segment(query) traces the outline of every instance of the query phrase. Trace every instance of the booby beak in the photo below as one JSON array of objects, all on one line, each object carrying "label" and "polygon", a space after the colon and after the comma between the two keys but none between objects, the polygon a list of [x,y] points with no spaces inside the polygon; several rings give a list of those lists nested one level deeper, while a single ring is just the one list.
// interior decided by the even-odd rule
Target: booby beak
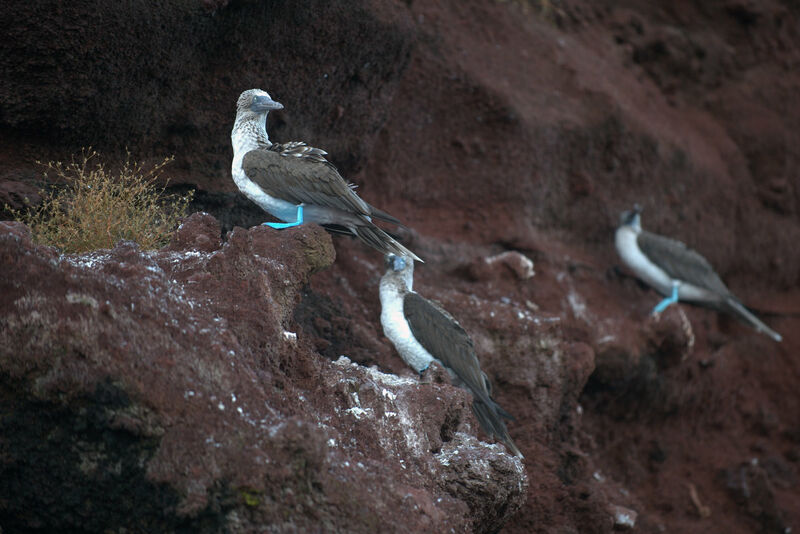
[{"label": "booby beak", "polygon": [[284,106],[280,103],[271,99],[269,96],[263,95],[258,95],[253,98],[251,106],[251,110],[258,113],[275,110],[283,109]]}]

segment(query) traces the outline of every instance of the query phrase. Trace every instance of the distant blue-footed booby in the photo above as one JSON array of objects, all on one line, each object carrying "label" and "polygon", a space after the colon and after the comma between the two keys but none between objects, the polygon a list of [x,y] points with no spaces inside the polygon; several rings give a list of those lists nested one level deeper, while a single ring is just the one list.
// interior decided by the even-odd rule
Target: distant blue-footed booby
[{"label": "distant blue-footed booby", "polygon": [[472,341],[456,320],[442,308],[413,291],[413,262],[411,258],[390,254],[385,257],[387,270],[380,282],[381,318],[384,333],[395,346],[402,359],[418,373],[425,371],[433,360],[439,361],[448,372],[454,383],[470,392],[473,397],[472,411],[486,433],[501,440],[512,453],[521,458],[522,454],[510,438],[504,420],[514,418],[491,398],[491,385],[486,374],[482,372]]},{"label": "distant blue-footed booby", "polygon": [[269,139],[266,129],[266,119],[269,111],[282,109],[283,105],[273,100],[268,93],[259,89],[243,91],[238,100],[235,123],[231,133],[233,149],[232,174],[234,181],[242,193],[264,210],[284,222],[280,223],[263,223],[274,228],[283,228],[300,225],[304,222],[314,222],[325,226],[329,231],[354,235],[368,245],[386,254],[392,253],[410,257],[418,261],[423,261],[371,221],[373,217],[401,225],[397,219],[365,202],[354,191],[355,186],[346,182],[332,163],[327,160],[325,151],[298,141],[274,145]]},{"label": "distant blue-footed booby", "polygon": [[680,300],[707,307],[734,315],[757,330],[780,342],[783,338],[752,314],[726,286],[705,258],[679,241],[642,230],[640,213],[641,209],[636,205],[633,210],[625,211],[621,214],[620,225],[615,234],[615,244],[619,255],[636,276],[666,297],[653,310],[654,314],[660,313],[670,305]]}]

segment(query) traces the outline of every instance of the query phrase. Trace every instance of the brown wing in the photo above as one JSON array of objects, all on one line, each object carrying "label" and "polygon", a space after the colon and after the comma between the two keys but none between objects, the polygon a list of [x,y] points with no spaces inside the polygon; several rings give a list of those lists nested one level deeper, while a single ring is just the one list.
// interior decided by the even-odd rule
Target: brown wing
[{"label": "brown wing", "polygon": [[246,176],[270,195],[299,205],[302,203],[334,208],[364,216],[370,216],[370,207],[354,192],[352,187],[342,178],[334,166],[323,157],[324,151],[298,143],[291,143],[284,145],[273,145],[273,147],[289,147],[280,152],[272,149],[266,150],[259,149],[250,151],[244,156],[242,166]]},{"label": "brown wing", "polygon": [[415,293],[409,292],[404,297],[403,310],[412,332],[414,336],[427,351],[455,373],[462,385],[468,389],[473,395],[472,409],[479,423],[486,433],[502,440],[512,453],[522,458],[522,454],[510,438],[503,418],[514,419],[491,398],[491,388],[488,378],[481,370],[471,339],[455,319],[439,306]]},{"label": "brown wing", "polygon": [[[269,149],[288,157],[308,158],[319,163],[323,163],[327,165],[338,173],[337,169],[330,161],[325,158],[327,152],[321,149],[309,146],[305,142],[294,141],[282,144],[273,144]],[[371,205],[367,204],[371,216],[400,226],[404,226],[398,219],[387,213]],[[357,188],[356,184],[348,183],[348,185],[353,191]]]},{"label": "brown wing", "polygon": [[675,279],[683,280],[696,286],[710,290],[721,295],[730,295],[730,292],[707,260],[697,252],[689,248],[682,242],[645,231],[638,234],[637,243],[642,252],[670,276]]},{"label": "brown wing", "polygon": [[493,404],[485,384],[485,377],[481,370],[472,341],[457,321],[444,310],[430,301],[413,292],[409,292],[404,297],[403,310],[413,335],[426,350],[454,373],[472,393],[478,399],[490,406]]}]

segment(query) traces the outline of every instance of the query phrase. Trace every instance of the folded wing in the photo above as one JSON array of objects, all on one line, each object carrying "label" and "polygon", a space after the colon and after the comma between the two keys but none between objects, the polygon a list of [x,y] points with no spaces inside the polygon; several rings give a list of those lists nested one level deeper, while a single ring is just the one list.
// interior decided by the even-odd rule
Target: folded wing
[{"label": "folded wing", "polygon": [[[337,209],[366,217],[371,215],[370,206],[353,191],[353,187],[344,180],[333,165],[324,158],[324,151],[301,144],[292,143],[285,145],[275,145],[269,150],[260,149],[251,151],[244,156],[242,166],[246,176],[271,196],[296,204],[309,204]],[[274,151],[274,147],[284,147],[282,152]]]},{"label": "folded wing", "polygon": [[711,291],[721,296],[729,296],[730,292],[708,261],[698,253],[679,241],[645,231],[643,231],[638,235],[637,242],[639,247],[645,255],[666,272],[671,277]]}]

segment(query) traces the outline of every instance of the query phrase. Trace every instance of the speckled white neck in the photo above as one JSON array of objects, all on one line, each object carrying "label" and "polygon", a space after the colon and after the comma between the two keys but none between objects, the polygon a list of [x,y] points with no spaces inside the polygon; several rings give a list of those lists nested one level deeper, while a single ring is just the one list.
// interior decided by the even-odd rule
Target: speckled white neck
[{"label": "speckled white neck", "polygon": [[266,131],[266,113],[258,115],[252,115],[238,116],[231,133],[231,138],[234,154],[231,169],[233,180],[242,193],[264,210],[283,221],[290,222],[295,220],[296,206],[289,202],[270,196],[256,184],[247,177],[242,167],[242,160],[247,152],[260,148],[267,148],[272,145]]},{"label": "speckled white neck", "polygon": [[411,291],[410,284],[403,275],[409,270],[407,269],[400,273],[389,272],[381,279],[379,293],[382,307],[381,312],[381,323],[385,334],[395,347],[401,357],[411,368],[420,373],[428,367],[434,358],[415,338],[405,317],[403,309],[403,300],[407,292]]},{"label": "speckled white neck", "polygon": [[633,270],[637,277],[664,295],[671,293],[672,287],[672,278],[659,267],[648,259],[641,251],[638,245],[637,240],[638,232],[632,227],[627,224],[618,228],[615,235],[615,246],[620,256],[627,266]]}]

